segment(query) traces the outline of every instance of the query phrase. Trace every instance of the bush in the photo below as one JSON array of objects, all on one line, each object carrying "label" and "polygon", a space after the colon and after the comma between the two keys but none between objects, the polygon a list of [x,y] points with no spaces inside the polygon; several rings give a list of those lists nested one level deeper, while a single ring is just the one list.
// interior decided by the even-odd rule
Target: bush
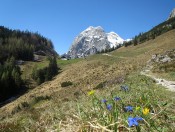
[{"label": "bush", "polygon": [[70,81],[65,81],[67,82],[62,82],[61,85],[61,87],[67,87],[72,85],[74,84]]},{"label": "bush", "polygon": [[35,97],[35,101],[34,99],[35,103],[39,102],[43,100],[50,100],[52,98],[49,96],[37,96],[39,97]]},{"label": "bush", "polygon": [[15,107],[14,108],[11,113],[12,115],[19,112],[24,109],[30,108],[30,104],[27,102],[21,102],[21,104],[20,104]]},{"label": "bush", "polygon": [[14,107],[14,108],[11,113],[12,115],[16,113],[17,113],[23,109],[18,105],[19,106]]},{"label": "bush", "polygon": [[29,108],[30,106],[28,102],[22,102],[21,105],[22,108]]}]

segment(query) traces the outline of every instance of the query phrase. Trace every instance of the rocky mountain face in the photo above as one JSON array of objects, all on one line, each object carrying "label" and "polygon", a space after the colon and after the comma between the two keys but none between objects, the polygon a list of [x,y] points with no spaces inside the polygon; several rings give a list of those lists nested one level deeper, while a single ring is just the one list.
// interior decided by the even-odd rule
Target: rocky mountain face
[{"label": "rocky mountain face", "polygon": [[69,56],[69,58],[79,58],[84,57],[90,55],[96,54],[99,50],[100,51],[107,49],[111,49],[109,48],[115,47],[120,44],[123,44],[123,40],[124,41],[120,36],[113,32],[107,33],[106,33],[102,27],[98,26],[99,27],[93,27],[91,26],[89,27],[78,35],[73,42],[68,53],[67,52],[67,56]]},{"label": "rocky mountain face", "polygon": [[168,18],[168,20],[174,17],[175,17],[175,7],[170,14]]}]

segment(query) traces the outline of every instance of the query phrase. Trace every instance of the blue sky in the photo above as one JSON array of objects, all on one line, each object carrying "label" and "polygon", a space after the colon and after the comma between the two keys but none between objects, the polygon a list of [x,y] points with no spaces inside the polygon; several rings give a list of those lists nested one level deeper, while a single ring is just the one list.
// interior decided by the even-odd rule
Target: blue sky
[{"label": "blue sky", "polygon": [[166,20],[169,14],[175,6],[175,0],[0,0],[0,25],[13,29],[28,30],[33,32],[37,32],[46,37],[52,40],[54,44],[55,50],[60,54],[67,52],[72,42],[77,35],[88,27],[91,26],[102,26],[106,32],[113,31],[120,35],[123,39],[131,38],[141,32],[146,31],[150,29],[154,26]]}]

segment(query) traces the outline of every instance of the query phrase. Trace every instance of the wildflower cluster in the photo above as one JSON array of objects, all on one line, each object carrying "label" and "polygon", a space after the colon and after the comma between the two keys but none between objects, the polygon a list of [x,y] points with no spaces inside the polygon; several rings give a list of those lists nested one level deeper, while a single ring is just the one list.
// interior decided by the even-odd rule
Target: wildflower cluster
[{"label": "wildflower cluster", "polygon": [[[87,107],[91,109],[86,109],[80,110],[79,114],[84,113],[83,116],[81,114],[81,118],[85,119],[88,123],[92,123],[89,127],[93,126],[96,128],[106,128],[102,130],[126,131],[149,131],[168,130],[163,128],[157,127],[160,124],[160,118],[165,118],[167,121],[168,117],[165,112],[164,114],[160,114],[164,112],[162,110],[160,113],[159,109],[162,105],[157,105],[157,99],[155,99],[154,94],[155,96],[154,89],[148,88],[148,87],[147,83],[150,81],[139,81],[136,88],[134,89],[126,85],[122,85],[119,90],[113,89],[110,93],[107,90],[103,92],[108,92],[108,96],[102,92],[103,93],[97,94],[99,93],[93,90],[89,92],[88,93],[88,102],[93,101]],[[143,86],[147,90],[143,91],[142,90]],[[142,85],[138,86],[139,82]],[[162,124],[164,122],[162,121],[161,121]]]},{"label": "wildflower cluster", "polygon": [[[121,97],[117,96],[113,96],[113,97],[108,99],[104,98],[100,100],[95,96],[95,92],[96,91],[92,90],[88,92],[88,96],[92,97],[93,104],[94,110],[94,111],[99,110],[98,112],[102,114],[100,115],[103,115],[103,122],[105,118],[105,120],[108,121],[107,124],[111,124],[118,120],[119,120],[119,114],[125,114],[125,112],[127,116],[125,120],[127,120],[129,128],[130,127],[134,127],[134,126],[138,127],[139,126],[139,122],[144,120],[143,117],[144,115],[144,117],[148,115],[150,110],[146,107],[142,108],[141,106],[137,106],[135,107],[130,105],[126,105],[123,101]],[[121,86],[122,90],[126,91],[125,92],[129,90],[129,87],[125,85],[126,86]],[[97,105],[95,105],[95,102],[97,102]],[[100,104],[100,108],[97,107],[99,107],[98,104]],[[139,115],[141,116],[138,116]]]},{"label": "wildflower cluster", "polygon": [[[141,117],[135,116],[137,117],[130,117],[129,115],[128,120],[129,127],[136,126],[140,125],[139,124],[138,121],[143,121],[143,118]],[[107,102],[107,99],[102,99],[101,102],[105,104],[106,108],[108,111],[112,111],[112,108],[113,110],[115,106],[111,105],[113,104],[107,104],[108,100]],[[131,106],[125,106],[124,108],[124,112],[131,112],[132,114],[133,110],[133,107]],[[142,114],[144,115],[148,115],[149,113],[149,109],[148,108],[144,108],[143,110],[142,108]],[[113,98],[114,101],[118,101],[122,99],[121,98],[117,96]],[[135,107],[135,111],[139,111],[141,108],[142,107],[139,106]]]}]

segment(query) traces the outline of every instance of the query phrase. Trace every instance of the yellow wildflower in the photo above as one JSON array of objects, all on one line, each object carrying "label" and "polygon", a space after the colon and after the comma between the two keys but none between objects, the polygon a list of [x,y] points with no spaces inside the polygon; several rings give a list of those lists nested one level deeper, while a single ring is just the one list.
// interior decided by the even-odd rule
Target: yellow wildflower
[{"label": "yellow wildflower", "polygon": [[148,108],[144,108],[142,111],[144,115],[147,115],[149,113],[149,109]]},{"label": "yellow wildflower", "polygon": [[89,96],[94,95],[95,91],[96,90],[92,90],[88,92],[88,94]]}]

